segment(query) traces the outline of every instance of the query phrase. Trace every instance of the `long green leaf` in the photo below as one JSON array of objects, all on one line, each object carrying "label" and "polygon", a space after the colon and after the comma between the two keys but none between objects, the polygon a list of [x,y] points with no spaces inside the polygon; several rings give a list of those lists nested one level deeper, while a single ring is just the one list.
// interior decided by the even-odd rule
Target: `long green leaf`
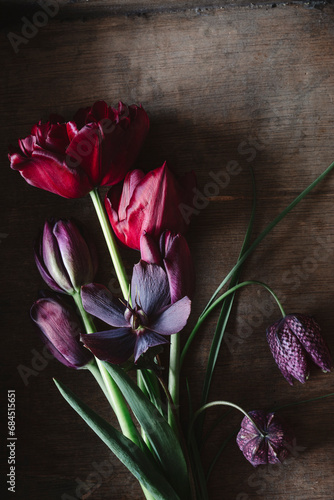
[{"label": "long green leaf", "polygon": [[56,385],[63,397],[119,459],[150,493],[154,495],[155,500],[181,500],[164,476],[158,464],[146,454],[134,443],[107,422],[84,403],[69,389],[65,385],[60,382],[55,380]]},{"label": "long green leaf", "polygon": [[115,365],[104,362],[102,362],[123,394],[139,423],[144,430],[147,437],[159,460],[168,480],[183,500],[186,500],[189,496],[189,482],[187,466],[180,443],[178,439],[166,420],[157,409],[132,380],[122,369]]},{"label": "long green leaf", "polygon": [[[221,345],[233,305],[235,294],[231,294],[224,300],[210,350],[205,376],[202,396],[201,405],[203,405],[207,402],[212,379]],[[250,168],[252,183],[253,200],[252,204],[251,215],[246,232],[240,253],[239,254],[237,262],[242,258],[248,247],[254,223],[257,197],[256,194],[256,188],[254,174],[252,168]],[[232,288],[238,284],[239,276],[241,269],[240,267],[232,274],[230,283],[228,289]]]},{"label": "long green leaf", "polygon": [[270,223],[267,226],[262,232],[254,241],[244,253],[233,268],[227,275],[218,287],[210,299],[203,312],[202,313],[203,315],[206,310],[213,302],[221,290],[234,274],[242,265],[248,257],[259,244],[272,229],[312,190],[333,170],[334,166],[334,162],[333,161],[325,171],[324,171],[305,189]]}]

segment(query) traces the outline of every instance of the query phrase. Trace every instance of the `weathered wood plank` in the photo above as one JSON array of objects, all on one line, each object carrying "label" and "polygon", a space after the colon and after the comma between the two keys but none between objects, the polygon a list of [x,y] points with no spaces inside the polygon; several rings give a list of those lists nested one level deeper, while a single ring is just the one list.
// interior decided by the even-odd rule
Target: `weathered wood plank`
[{"label": "weathered wood plank", "polygon": [[[152,128],[138,164],[146,170],[160,165],[166,158],[180,175],[193,167],[197,175],[200,192],[207,193],[213,172],[226,182],[194,219],[188,236],[196,264],[198,285],[190,327],[216,286],[235,262],[249,217],[251,201],[249,164],[255,169],[259,197],[255,235],[333,160],[333,9],[313,10],[298,6],[269,9],[237,9],[168,13],[160,12],[142,17],[120,16],[96,19],[52,19],[15,52],[8,38],[3,38],[0,50],[4,70],[1,76],[1,177],[3,214],[0,253],[5,266],[2,287],[4,390],[15,387],[18,398],[18,430],[21,444],[18,453],[18,498],[59,500],[64,493],[78,498],[88,480],[98,485],[89,498],[140,499],[140,488],[63,402],[51,382],[54,375],[62,380],[109,418],[109,411],[85,372],[73,373],[53,361],[29,378],[26,387],[17,370],[18,365],[32,366],[42,349],[27,314],[42,283],[33,265],[32,241],[46,217],[72,215],[86,222],[97,238],[102,259],[98,279],[108,284],[112,272],[89,200],[67,201],[29,187],[9,167],[5,156],[8,144],[28,134],[31,124],[55,111],[69,118],[76,109],[103,98],[109,102],[141,102],[150,115]],[[267,282],[284,300],[287,311],[315,314],[333,351],[333,326],[334,180],[332,176],[277,227],[245,265],[243,277]],[[232,439],[214,470],[210,484],[211,499],[332,500],[334,485],[333,401],[326,400],[281,411],[296,431],[296,457],[285,468],[254,470],[243,458]],[[275,366],[265,341],[265,326],[277,319],[278,311],[263,291],[253,288],[240,293],[228,330],[228,336],[219,359],[211,399],[229,399],[249,409],[268,408],[333,392],[333,375],[323,375],[315,370],[306,386],[289,387]],[[191,381],[195,404],[199,399],[203,373],[216,317],[212,317],[197,339],[196,348],[191,350],[184,374]],[[241,421],[235,413],[220,425],[204,453],[208,465],[223,440]],[[237,161],[241,172],[227,177],[228,162]],[[124,253],[127,269],[139,256],[129,251]],[[5,35],[11,30],[20,35],[21,24],[3,29]],[[99,484],[95,471],[105,461]],[[185,393],[182,407],[187,407]]]}]

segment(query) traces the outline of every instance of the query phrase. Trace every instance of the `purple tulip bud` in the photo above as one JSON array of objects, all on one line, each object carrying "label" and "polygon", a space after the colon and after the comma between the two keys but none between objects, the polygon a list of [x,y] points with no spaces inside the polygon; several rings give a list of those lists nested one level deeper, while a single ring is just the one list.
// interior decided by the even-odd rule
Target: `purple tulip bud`
[{"label": "purple tulip bud", "polygon": [[46,221],[42,235],[37,242],[35,248],[35,261],[41,276],[50,288],[58,292],[63,292],[71,294],[75,291],[79,291],[80,287],[85,284],[93,281],[97,268],[97,257],[95,248],[88,238],[85,238],[82,231],[70,220],[59,220],[55,222]]},{"label": "purple tulip bud", "polygon": [[36,323],[41,332],[42,339],[56,359],[66,366],[77,369],[81,368],[91,361],[93,357],[91,353],[84,347],[80,341],[80,335],[83,330],[79,319],[73,310],[58,298],[43,298],[36,301],[33,305],[30,312],[32,320]]},{"label": "purple tulip bud", "polygon": [[294,437],[292,433],[274,413],[267,414],[261,410],[248,412],[251,419],[245,416],[241,424],[241,428],[237,436],[237,444],[247,460],[255,467],[265,464],[278,464],[283,462],[291,453],[294,441]]},{"label": "purple tulip bud", "polygon": [[268,328],[266,333],[270,349],[277,364],[283,375],[290,384],[293,385],[293,377],[303,383],[308,379],[310,371],[310,361],[320,367],[324,373],[331,371],[332,363],[331,355],[329,349],[320,332],[320,327],[311,317],[300,314],[288,315],[284,318],[278,321]]},{"label": "purple tulip bud", "polygon": [[195,286],[195,273],[191,254],[186,239],[180,234],[176,234],[169,231],[164,231],[161,236],[158,245],[152,236],[146,233],[141,236],[140,243],[141,259],[146,262],[152,264],[157,264],[163,267],[167,274],[169,283],[171,299],[171,304],[181,299],[182,297],[187,296],[191,299],[193,295]]}]

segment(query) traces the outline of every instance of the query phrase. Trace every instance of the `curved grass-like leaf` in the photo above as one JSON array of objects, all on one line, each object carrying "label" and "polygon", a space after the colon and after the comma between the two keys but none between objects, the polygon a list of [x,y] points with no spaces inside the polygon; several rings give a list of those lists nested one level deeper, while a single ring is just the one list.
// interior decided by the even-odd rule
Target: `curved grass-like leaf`
[{"label": "curved grass-like leaf", "polygon": [[155,500],[181,500],[163,474],[159,465],[135,444],[107,422],[84,403],[70,390],[63,384],[55,380],[56,385],[63,397],[119,459],[150,493],[154,495]]},{"label": "curved grass-like leaf", "polygon": [[127,374],[118,366],[103,362],[104,365],[123,394],[139,423],[144,430],[147,437],[163,469],[168,480],[182,500],[189,498],[189,477],[186,463],[180,443],[178,439],[166,420],[159,411],[143,393]]}]

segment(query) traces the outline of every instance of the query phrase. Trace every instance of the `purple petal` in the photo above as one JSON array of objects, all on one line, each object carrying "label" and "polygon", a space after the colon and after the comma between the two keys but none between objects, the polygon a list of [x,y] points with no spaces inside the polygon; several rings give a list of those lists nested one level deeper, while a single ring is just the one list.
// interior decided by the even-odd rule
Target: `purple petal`
[{"label": "purple petal", "polygon": [[108,289],[102,285],[93,283],[81,287],[81,296],[84,309],[89,313],[105,322],[111,326],[122,328],[123,327],[128,327],[129,325],[124,316],[126,308],[118,299],[114,297]]},{"label": "purple petal", "polygon": [[305,383],[309,374],[309,368],[306,354],[302,346],[283,319],[267,329],[267,339],[274,358],[279,368],[286,379],[293,386],[292,376],[302,383]]},{"label": "purple petal", "polygon": [[117,329],[95,333],[81,335],[81,340],[91,351],[98,359],[115,364],[121,364],[125,362],[130,358],[134,351],[136,341],[136,337],[130,328],[117,328]]},{"label": "purple petal", "polygon": [[46,267],[51,276],[58,285],[65,291],[73,291],[73,286],[70,278],[64,265],[58,245],[56,238],[53,233],[53,226],[47,221],[44,226],[42,246],[42,256]]},{"label": "purple petal", "polygon": [[170,296],[168,280],[166,273],[160,266],[153,264],[148,264],[143,261],[141,261],[134,266],[131,287],[132,306],[139,305],[148,316],[156,314],[164,307],[170,303]]},{"label": "purple petal", "polygon": [[134,352],[134,359],[136,363],[140,356],[144,353],[150,348],[156,346],[164,344],[169,343],[167,339],[154,332],[149,332],[147,331],[143,334],[138,336],[136,342]]},{"label": "purple petal", "polygon": [[143,233],[140,239],[140,244],[141,260],[142,260],[150,264],[154,264],[161,265],[162,261],[161,254],[158,246],[152,237],[146,233]]},{"label": "purple petal", "polygon": [[63,293],[65,291],[61,287],[57,285],[57,284],[51,276],[46,267],[43,260],[42,253],[42,234],[37,240],[35,244],[34,257],[35,255],[35,262],[39,272],[42,278],[49,287],[54,291]]},{"label": "purple petal", "polygon": [[[91,356],[83,347],[79,340],[79,337],[82,330],[79,319],[73,311],[67,307],[63,301],[50,298],[43,298],[35,302],[31,309],[31,319],[35,322],[42,332],[44,341],[46,336],[48,348],[52,343],[53,347],[50,349],[57,359],[67,365],[76,368],[86,365],[90,361]],[[65,358],[65,363],[62,358]]]},{"label": "purple petal", "polygon": [[286,321],[292,331],[301,343],[306,351],[309,355],[314,363],[324,371],[327,372],[331,371],[332,363],[331,355],[328,347],[320,332],[321,331],[320,327],[313,318],[305,315],[290,315],[286,317]]},{"label": "purple petal", "polygon": [[191,302],[188,297],[185,297],[164,309],[162,313],[158,315],[154,322],[150,324],[150,329],[160,334],[165,335],[169,335],[174,334],[179,332],[183,329],[186,324],[191,311]]},{"label": "purple petal", "polygon": [[164,263],[169,282],[171,297],[171,302],[173,303],[185,296],[192,298],[195,286],[195,273],[191,254],[185,238],[180,234],[175,234],[168,231],[161,236],[160,242],[161,251],[164,256]]},{"label": "purple petal", "polygon": [[92,261],[90,252],[86,242],[82,236],[79,230],[71,221],[59,220],[54,226],[53,233],[57,240],[64,266],[75,289],[79,289],[83,285],[90,281],[94,278]]}]

